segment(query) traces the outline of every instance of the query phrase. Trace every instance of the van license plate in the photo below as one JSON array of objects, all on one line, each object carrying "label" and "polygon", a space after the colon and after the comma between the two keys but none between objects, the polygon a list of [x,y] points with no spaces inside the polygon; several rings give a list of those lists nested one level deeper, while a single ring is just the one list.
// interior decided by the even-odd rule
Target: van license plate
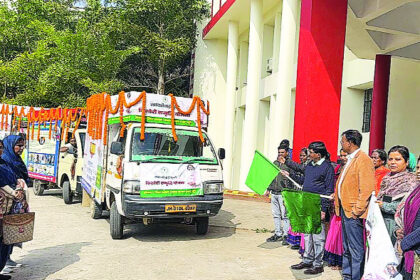
[{"label": "van license plate", "polygon": [[165,205],[165,212],[168,213],[185,212],[196,212],[196,205],[194,204],[190,204],[192,205]]}]

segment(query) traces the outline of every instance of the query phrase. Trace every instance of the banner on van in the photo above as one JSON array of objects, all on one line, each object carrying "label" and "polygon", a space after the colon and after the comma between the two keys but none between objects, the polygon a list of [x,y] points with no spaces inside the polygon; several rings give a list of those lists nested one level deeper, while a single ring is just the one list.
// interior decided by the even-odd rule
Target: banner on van
[{"label": "banner on van", "polygon": [[183,196],[189,196],[202,195],[203,193],[199,168],[199,164],[174,164],[152,163],[144,163],[140,165],[140,185],[141,189],[140,193],[141,197],[160,197]]},{"label": "banner on van", "polygon": [[[28,170],[28,175],[32,178],[55,183],[57,174],[59,153],[60,137],[59,133],[54,135],[54,131],[53,130],[51,140],[49,136],[50,122],[46,122],[39,127],[36,123],[33,134],[38,135],[38,129],[40,134],[39,141],[37,136],[29,139],[28,144],[28,149],[26,158]],[[52,122],[53,127],[56,122]],[[60,120],[58,126],[60,125]]]},{"label": "banner on van", "polygon": [[[171,98],[165,95],[147,94],[146,101],[146,122],[164,124],[171,124]],[[189,126],[193,127],[197,126],[197,112],[195,107],[194,110],[188,115],[184,115],[175,110],[175,124],[181,126]],[[142,105],[142,101],[133,106],[124,110],[123,116],[124,122],[133,121],[141,122]],[[190,98],[176,97],[176,100],[181,110],[187,111],[191,105],[192,99]],[[139,92],[126,92],[126,103],[134,102],[141,93]],[[120,114],[119,111],[115,114],[109,116],[108,124],[120,123]],[[207,116],[201,109],[201,127],[207,127]],[[118,95],[111,96],[111,103],[113,108],[117,105]],[[203,103],[206,107],[207,105],[203,100]]]},{"label": "banner on van", "polygon": [[102,172],[104,164],[104,156],[106,148],[103,143],[103,136],[104,130],[102,130],[100,138],[94,140],[87,132],[86,136],[84,148],[84,153],[83,174],[81,180],[81,184],[87,193],[99,203],[103,202],[102,201],[102,190],[103,176]]}]

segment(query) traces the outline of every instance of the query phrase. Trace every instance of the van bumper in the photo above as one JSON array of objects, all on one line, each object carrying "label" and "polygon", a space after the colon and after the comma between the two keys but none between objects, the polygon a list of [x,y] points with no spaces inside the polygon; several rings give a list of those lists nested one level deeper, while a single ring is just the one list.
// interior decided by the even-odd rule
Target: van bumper
[{"label": "van bumper", "polygon": [[[176,197],[154,198],[142,198],[138,195],[130,195],[124,194],[123,196],[122,205],[125,216],[132,219],[139,218],[186,218],[215,216],[219,211],[223,203],[223,194],[219,194],[189,197]],[[196,205],[196,212],[165,213],[165,205],[192,205]]]}]

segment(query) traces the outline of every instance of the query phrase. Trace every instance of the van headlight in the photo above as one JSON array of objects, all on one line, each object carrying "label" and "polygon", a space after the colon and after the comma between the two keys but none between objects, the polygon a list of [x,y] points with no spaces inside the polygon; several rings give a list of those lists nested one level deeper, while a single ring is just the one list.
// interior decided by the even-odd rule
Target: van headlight
[{"label": "van headlight", "polygon": [[123,186],[123,192],[129,194],[139,194],[141,189],[140,186],[140,181],[136,180],[125,180]]},{"label": "van headlight", "polygon": [[204,185],[204,194],[211,194],[222,193],[223,191],[223,182],[205,182]]}]

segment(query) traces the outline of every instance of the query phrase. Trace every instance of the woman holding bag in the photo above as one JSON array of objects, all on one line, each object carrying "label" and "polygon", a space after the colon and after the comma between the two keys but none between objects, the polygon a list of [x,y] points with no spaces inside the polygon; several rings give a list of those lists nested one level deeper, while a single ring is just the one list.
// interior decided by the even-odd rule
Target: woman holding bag
[{"label": "woman holding bag", "polygon": [[[4,160],[0,159],[0,223],[2,227],[3,216],[12,212],[17,212],[26,211],[27,207],[27,204],[24,198],[24,189],[26,185],[23,179],[17,179],[17,178],[12,169],[8,166]],[[4,267],[9,257],[11,248],[12,245],[7,245],[3,243],[3,235],[0,238],[0,272]],[[0,274],[0,280],[5,279],[9,279],[12,277],[9,275],[4,275]],[[0,142],[0,156],[3,149],[3,142]],[[0,234],[2,234],[2,229],[1,227]]]}]

